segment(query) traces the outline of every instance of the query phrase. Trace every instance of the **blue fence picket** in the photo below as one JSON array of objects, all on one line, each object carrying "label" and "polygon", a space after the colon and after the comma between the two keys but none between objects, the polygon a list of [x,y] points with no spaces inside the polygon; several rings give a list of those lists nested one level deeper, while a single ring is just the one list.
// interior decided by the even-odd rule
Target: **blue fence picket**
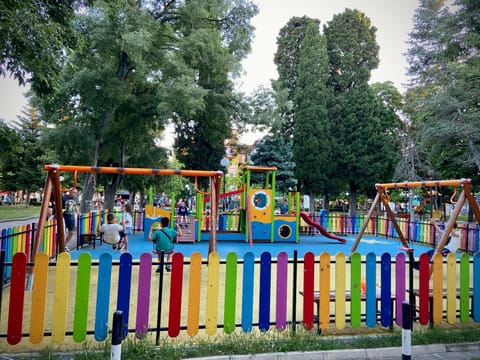
[{"label": "blue fence picket", "polygon": [[259,329],[262,331],[267,331],[270,326],[270,310],[271,276],[271,254],[267,252],[261,253],[260,266],[260,281],[259,304]]}]

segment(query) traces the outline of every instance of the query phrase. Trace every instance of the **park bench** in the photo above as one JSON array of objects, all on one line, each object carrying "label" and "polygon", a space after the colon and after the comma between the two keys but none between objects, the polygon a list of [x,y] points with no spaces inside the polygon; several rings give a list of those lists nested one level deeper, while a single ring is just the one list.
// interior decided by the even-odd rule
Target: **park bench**
[{"label": "park bench", "polygon": [[[318,325],[319,320],[320,306],[320,291],[314,291],[313,298],[314,302],[316,306],[316,313],[313,318]],[[377,314],[376,319],[377,323],[381,318],[382,315],[380,306],[382,298],[380,290],[376,290],[376,312]],[[393,314],[395,298],[394,294],[391,294],[390,300],[391,300],[390,312],[391,316],[389,323],[390,323],[390,328],[393,328]],[[330,303],[334,303],[336,299],[336,291],[331,289],[329,296]],[[351,302],[351,291],[347,290],[345,293],[345,302]],[[362,290],[360,299],[362,303],[366,301],[367,297],[365,292]],[[334,315],[330,314],[330,323],[334,322]],[[304,297],[304,293],[301,289],[298,293]],[[362,313],[362,318],[366,317]],[[318,333],[320,333],[320,329],[318,327]]]},{"label": "park bench", "polygon": [[92,245],[95,250],[96,242],[97,241],[99,241],[100,246],[102,242],[102,235],[97,236],[97,234],[93,233],[88,233],[86,234],[81,234],[78,236],[77,243],[77,250],[79,250],[79,248],[83,248],[83,246],[88,245]]},{"label": "park bench", "polygon": [[[413,308],[415,312],[414,315],[414,319],[419,320],[422,325],[426,325],[425,321],[421,320],[420,311],[421,313],[420,304],[420,289],[414,289],[413,292],[414,297],[413,298]],[[433,310],[434,300],[433,302],[434,293],[433,289],[429,289],[428,298],[428,307],[429,311],[428,316],[428,323],[432,328],[434,323],[433,319],[434,309]],[[469,308],[473,310],[473,288],[469,288],[468,294],[469,302]],[[442,301],[447,299],[448,292],[445,287],[442,291]],[[455,295],[456,299],[461,299],[461,293],[460,288],[456,288]],[[441,315],[444,317],[447,311],[444,307]],[[458,307],[456,310],[457,317],[460,311]],[[409,292],[408,288],[406,292]]]}]

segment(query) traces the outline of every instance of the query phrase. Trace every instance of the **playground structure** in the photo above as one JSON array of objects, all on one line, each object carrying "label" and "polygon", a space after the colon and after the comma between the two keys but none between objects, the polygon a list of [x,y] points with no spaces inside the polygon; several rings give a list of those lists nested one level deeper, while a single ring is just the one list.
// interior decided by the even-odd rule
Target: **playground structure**
[{"label": "playground structure", "polygon": [[463,187],[454,208],[446,225],[440,241],[437,244],[433,256],[441,252],[448,241],[449,235],[457,220],[463,205],[468,202],[475,216],[477,222],[480,226],[480,210],[472,194],[472,179],[460,179],[458,180],[444,180],[392,183],[376,184],[377,194],[373,202],[365,220],[364,225],[360,231],[352,247],[350,254],[354,254],[368,224],[380,200],[385,208],[387,216],[395,228],[404,249],[408,251],[409,247],[405,237],[396,219],[396,215],[389,206],[389,200],[388,189],[428,187],[437,189],[443,187],[455,187],[455,193],[457,187]]},{"label": "playground structure", "polygon": [[[293,193],[289,194],[289,212],[285,214],[275,214],[275,183],[276,167],[252,166],[245,165],[240,168],[241,176],[241,185],[239,189],[221,194],[216,198],[220,200],[230,196],[238,196],[240,199],[238,208],[229,210],[229,212],[234,213],[236,218],[234,230],[219,230],[215,233],[218,240],[237,241],[244,241],[252,244],[256,241],[265,242],[299,242],[300,217],[309,225],[319,230],[321,234],[329,238],[345,243],[345,239],[330,233],[321,225],[313,220],[308,213],[300,211],[300,193]],[[213,212],[219,206],[212,206],[215,202],[210,194],[197,191],[196,204],[195,235],[193,241],[210,241],[212,234],[211,230],[215,216]],[[173,209],[147,209],[145,220],[145,228],[148,229],[151,224],[163,216],[174,217]],[[253,187],[251,179],[253,173],[261,174],[264,178],[263,184],[259,187]],[[213,221],[207,227],[211,231],[203,231],[205,221]],[[221,213],[217,210],[221,220],[227,211]]]},{"label": "playground structure", "polygon": [[[209,252],[216,251],[216,240],[244,240],[252,245],[254,241],[294,241],[299,242],[299,232],[300,216],[310,225],[318,229],[324,236],[345,243],[345,239],[329,233],[319,224],[313,221],[308,214],[300,211],[300,193],[294,193],[290,194],[289,214],[275,215],[275,181],[276,167],[248,166],[241,167],[241,189],[224,194],[220,194],[220,179],[224,175],[222,171],[184,170],[137,168],[102,167],[59,165],[45,165],[44,169],[48,172],[44,192],[44,199],[54,198],[55,204],[55,213],[58,226],[61,230],[64,225],[62,210],[60,172],[73,172],[75,181],[79,172],[102,174],[144,175],[155,176],[180,176],[193,177],[195,181],[195,189],[197,193],[197,207],[203,210],[195,223],[195,241],[209,240]],[[237,193],[240,197],[240,207],[238,211],[238,227],[236,231],[217,231],[220,198]],[[153,209],[146,214],[145,223],[146,229],[161,216],[174,217],[174,210]],[[48,211],[48,202],[43,202],[38,223],[39,234],[43,233]],[[264,177],[264,185],[259,188],[251,186],[251,173],[261,173]],[[209,192],[203,192],[197,188],[197,181],[198,177],[209,177]],[[60,231],[57,239],[60,251],[64,249],[65,241],[64,234]],[[34,240],[33,258],[39,252],[40,244],[40,234]],[[209,232],[202,231],[200,222],[205,220],[208,215],[210,223]],[[206,206],[209,202],[208,212]]]},{"label": "playground structure", "polygon": [[[15,345],[28,336],[32,345],[41,344],[48,335],[53,343],[60,345],[70,333],[75,343],[82,343],[90,333],[96,341],[105,341],[109,332],[108,320],[114,304],[124,315],[123,329],[141,339],[148,332],[156,333],[157,346],[161,332],[173,338],[185,330],[189,336],[194,336],[204,327],[206,335],[216,335],[221,328],[227,335],[237,328],[250,333],[255,325],[263,332],[275,329],[282,331],[301,322],[307,330],[317,328],[323,331],[333,327],[339,330],[349,326],[353,329],[361,329],[363,319],[367,327],[402,325],[402,306],[407,296],[414,297],[413,289],[418,289],[419,325],[440,324],[445,319],[454,326],[459,319],[462,324],[471,321],[480,322],[480,253],[470,259],[467,253],[462,255],[459,267],[454,253],[448,256],[444,274],[450,280],[447,289],[443,287],[441,271],[434,270],[432,291],[433,297],[429,299],[428,269],[428,261],[424,255],[419,276],[425,275],[407,290],[406,273],[407,263],[405,254],[401,251],[395,255],[368,253],[364,262],[359,253],[351,254],[350,259],[342,253],[305,253],[300,261],[295,253],[291,262],[283,248],[281,253],[262,253],[257,271],[254,267],[257,262],[252,252],[245,253],[242,259],[233,253],[228,254],[225,264],[216,252],[208,253],[208,266],[202,266],[203,261],[199,253],[193,254],[188,261],[181,252],[175,253],[172,263],[169,292],[164,294],[152,272],[153,259],[151,252],[142,253],[138,262],[130,253],[121,253],[119,262],[114,261],[109,253],[102,254],[98,262],[93,260],[89,253],[82,253],[77,261],[71,263],[70,254],[60,254],[54,264],[49,264],[49,257],[43,253],[33,256],[35,266],[28,266],[26,254],[17,252],[10,264],[12,275],[7,323],[1,335],[5,336],[9,345]],[[479,212],[473,199],[469,180],[461,180],[463,189],[452,217],[456,219],[464,202],[469,199],[478,223]],[[378,184],[376,203],[389,201],[386,189],[394,188],[393,184]],[[25,278],[29,270],[33,271],[33,296],[25,296]],[[57,174],[49,174],[50,192],[55,195],[54,181]],[[287,215],[296,218],[301,215],[296,205],[294,210],[290,209]],[[219,203],[218,192],[209,195],[213,204]],[[159,292],[157,304],[149,294],[154,290]],[[392,224],[396,224],[395,213],[386,213]],[[401,228],[395,225],[399,236],[403,236]],[[74,311],[67,311],[67,304],[74,306]],[[49,271],[49,266],[55,266],[55,274]],[[160,274],[159,283],[163,284],[164,274]],[[45,311],[51,303],[54,311]],[[377,292],[376,285],[382,283],[381,290]],[[363,224],[367,225],[373,210]],[[119,168],[105,171],[125,171]],[[150,171],[149,176],[154,169],[133,169]],[[213,177],[222,176],[213,171]],[[219,281],[225,273],[225,281]],[[436,263],[440,256],[436,254]]]}]

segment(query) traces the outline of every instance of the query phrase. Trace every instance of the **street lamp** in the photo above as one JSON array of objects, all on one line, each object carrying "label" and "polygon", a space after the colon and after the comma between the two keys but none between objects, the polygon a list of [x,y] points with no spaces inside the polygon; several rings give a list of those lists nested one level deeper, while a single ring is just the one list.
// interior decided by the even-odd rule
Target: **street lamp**
[{"label": "street lamp", "polygon": [[[224,157],[223,157],[220,162],[220,164],[224,169],[223,188],[223,194],[225,194],[226,190],[226,183],[227,167],[229,163],[229,162],[228,158]],[[223,211],[225,211],[226,207],[226,200],[224,196],[222,203],[223,203]]]}]

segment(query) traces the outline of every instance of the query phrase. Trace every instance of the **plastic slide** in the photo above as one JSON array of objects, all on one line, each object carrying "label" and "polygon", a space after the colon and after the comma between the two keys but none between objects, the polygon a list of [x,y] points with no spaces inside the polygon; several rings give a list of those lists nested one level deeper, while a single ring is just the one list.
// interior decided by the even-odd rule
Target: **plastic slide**
[{"label": "plastic slide", "polygon": [[330,233],[322,226],[314,221],[313,220],[308,214],[304,212],[300,212],[300,215],[309,225],[314,227],[319,230],[321,234],[329,238],[337,240],[343,243],[346,243],[346,239],[342,238]]}]

